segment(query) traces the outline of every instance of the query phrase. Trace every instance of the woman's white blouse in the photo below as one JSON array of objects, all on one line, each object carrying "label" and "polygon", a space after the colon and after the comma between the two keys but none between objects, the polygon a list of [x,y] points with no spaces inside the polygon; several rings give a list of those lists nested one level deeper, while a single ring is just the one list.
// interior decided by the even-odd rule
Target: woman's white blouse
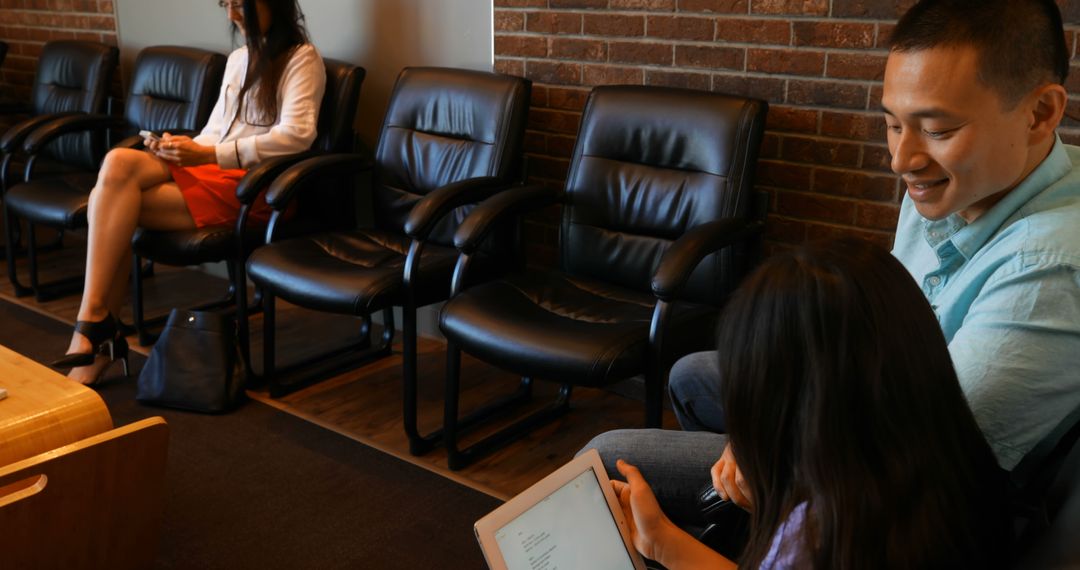
[{"label": "woman's white blouse", "polygon": [[309,149],[315,137],[319,111],[326,80],[324,64],[316,48],[309,43],[296,48],[283,72],[278,91],[278,120],[272,125],[248,124],[248,117],[258,123],[259,116],[252,107],[254,99],[250,90],[246,96],[245,111],[239,116],[238,95],[243,86],[248,62],[248,51],[246,46],[233,51],[228,58],[220,93],[207,124],[193,141],[204,146],[214,146],[218,164],[222,169],[250,168],[266,158],[298,152]]}]

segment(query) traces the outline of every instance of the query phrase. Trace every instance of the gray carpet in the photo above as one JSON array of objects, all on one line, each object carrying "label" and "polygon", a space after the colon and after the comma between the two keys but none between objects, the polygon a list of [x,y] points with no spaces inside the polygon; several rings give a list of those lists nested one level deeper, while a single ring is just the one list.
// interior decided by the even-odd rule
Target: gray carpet
[{"label": "gray carpet", "polygon": [[[146,407],[134,402],[134,379],[115,379],[98,388],[118,426],[153,415],[163,415],[171,428],[165,520],[157,568],[253,568],[478,569],[486,567],[472,533],[472,523],[499,504],[498,500],[257,402],[248,402],[230,415],[212,416]],[[42,363],[62,355],[71,331],[61,323],[0,300],[0,343]],[[144,361],[140,356],[132,354],[135,375]]]}]

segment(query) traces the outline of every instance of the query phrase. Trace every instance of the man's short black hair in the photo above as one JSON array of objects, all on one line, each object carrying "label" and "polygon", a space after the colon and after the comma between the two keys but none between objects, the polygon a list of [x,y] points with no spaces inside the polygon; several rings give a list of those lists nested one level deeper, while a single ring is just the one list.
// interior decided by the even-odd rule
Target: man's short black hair
[{"label": "man's short black hair", "polygon": [[890,47],[892,51],[909,52],[941,47],[973,46],[979,54],[978,76],[985,85],[998,92],[1006,106],[1012,108],[1025,95],[1041,85],[1048,83],[1064,84],[1069,70],[1069,62],[1061,14],[1054,0],[922,0],[910,9],[899,21],[891,36]]}]

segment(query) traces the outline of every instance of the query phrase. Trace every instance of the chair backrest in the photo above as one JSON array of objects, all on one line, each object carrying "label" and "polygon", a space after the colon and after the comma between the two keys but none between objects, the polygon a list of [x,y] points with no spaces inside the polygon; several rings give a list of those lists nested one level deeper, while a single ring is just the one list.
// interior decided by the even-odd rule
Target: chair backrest
[{"label": "chair backrest", "polygon": [[1018,492],[1017,499],[1021,517],[1026,519],[1019,541],[1020,548],[1027,548],[1025,559],[1031,563],[1021,566],[1033,568],[1080,567],[1080,462],[1080,406],[1067,416],[1030,451],[1010,473]]},{"label": "chair backrest", "polygon": [[116,47],[95,42],[62,40],[46,43],[39,57],[36,76],[31,95],[31,106],[35,115],[72,111],[99,113],[105,110],[111,80],[117,65],[118,51]]},{"label": "chair backrest", "polygon": [[1074,443],[1069,454],[1065,458],[1054,482],[1048,491],[1046,500],[1048,513],[1051,518],[1049,527],[1040,533],[1016,568],[1036,570],[1080,568],[1080,446]]},{"label": "chair backrest", "polygon": [[353,146],[354,126],[360,92],[366,73],[364,68],[352,64],[331,59],[323,59],[326,72],[326,84],[323,98],[321,102],[317,132],[317,136],[312,145],[312,149],[327,152],[350,152]]},{"label": "chair backrest", "polygon": [[7,466],[0,466],[0,544],[3,548],[2,560],[4,568],[86,568],[139,569],[152,567],[157,552],[163,515],[168,433],[168,427],[161,417],[143,420]]},{"label": "chair backrest", "polygon": [[[561,233],[561,265],[566,273],[597,279],[647,293],[661,258],[676,238],[695,226],[719,219],[751,215],[753,178],[767,110],[765,101],[712,93],[661,87],[615,86],[594,88],[586,104],[566,186]],[[734,254],[726,250],[706,258],[693,273],[682,295],[692,301],[719,304],[734,283],[725,275],[733,274]]]},{"label": "chair backrest", "polygon": [[[35,81],[31,93],[31,108],[34,115],[76,111],[88,113],[101,113],[105,111],[109,90],[118,59],[118,48],[95,42],[62,40],[46,43],[39,57]],[[94,168],[104,151],[104,138],[91,133],[64,135],[49,145],[44,153],[59,161],[87,168]]]},{"label": "chair backrest", "polygon": [[[477,71],[441,68],[405,68],[399,76],[390,100],[376,152],[376,176],[373,191],[376,224],[383,229],[401,232],[407,216],[416,202],[433,190],[451,183],[478,177],[495,177],[511,183],[519,178],[525,122],[528,111],[531,82],[523,78]],[[443,219],[430,235],[430,242],[451,244],[454,231],[471,208],[465,207],[457,210]]]},{"label": "chair backrest", "polygon": [[165,130],[199,130],[205,125],[218,95],[227,58],[221,54],[196,48],[172,46],[154,46],[142,49],[135,62],[125,108],[125,117],[135,132],[143,129],[158,132]]}]

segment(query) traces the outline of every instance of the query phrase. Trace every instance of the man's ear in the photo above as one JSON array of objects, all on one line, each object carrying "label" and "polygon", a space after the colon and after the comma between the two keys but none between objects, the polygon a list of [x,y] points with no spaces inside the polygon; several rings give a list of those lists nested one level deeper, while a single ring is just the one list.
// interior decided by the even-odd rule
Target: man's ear
[{"label": "man's ear", "polygon": [[1034,99],[1033,104],[1030,108],[1029,143],[1036,144],[1052,136],[1062,120],[1067,104],[1068,99],[1066,91],[1061,84],[1048,84],[1039,88],[1031,95]]}]

